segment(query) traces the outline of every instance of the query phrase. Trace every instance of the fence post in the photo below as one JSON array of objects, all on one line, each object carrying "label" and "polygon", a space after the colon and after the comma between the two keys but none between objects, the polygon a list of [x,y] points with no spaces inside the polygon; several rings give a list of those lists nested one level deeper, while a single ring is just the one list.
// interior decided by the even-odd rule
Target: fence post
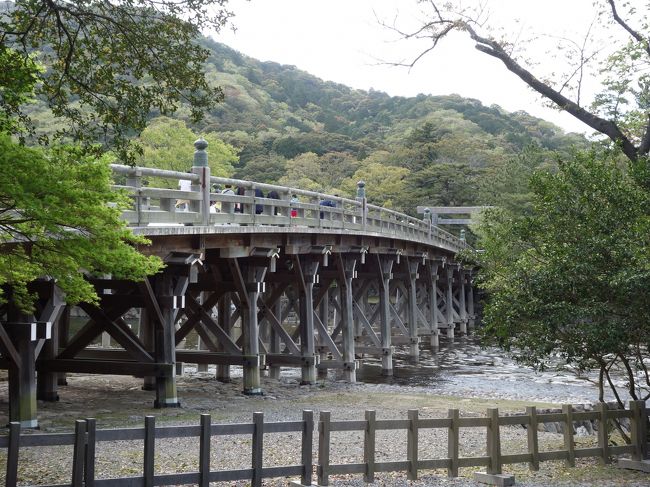
[{"label": "fence post", "polygon": [[498,408],[487,408],[487,415],[489,422],[487,429],[487,455],[491,458],[487,470],[488,474],[502,474],[500,439],[499,416]]},{"label": "fence post", "polygon": [[562,408],[563,414],[565,418],[564,443],[565,448],[567,451],[567,457],[565,462],[566,466],[571,467],[575,466],[574,440],[573,419],[573,410],[571,405],[563,405]]},{"label": "fence post", "polygon": [[644,401],[640,401],[630,401],[630,409],[632,413],[630,428],[632,444],[635,446],[635,450],[632,456],[632,460],[637,461],[641,461],[647,459],[647,414]]},{"label": "fence post", "polygon": [[597,404],[597,409],[600,413],[598,434],[598,442],[602,457],[600,459],[602,464],[606,464],[610,463],[610,456],[608,443],[609,439],[608,430],[609,426],[608,413],[608,404],[603,402]]},{"label": "fence post", "polygon": [[86,433],[86,422],[83,420],[76,420],[75,423],[74,449],[73,450],[72,476],[71,483],[72,487],[83,487],[84,462]]},{"label": "fence post", "polygon": [[330,411],[321,411],[319,417],[319,464],[317,468],[317,484],[320,486],[329,486],[328,480],[330,459],[329,456],[330,432]]},{"label": "fence post", "polygon": [[85,487],[93,487],[95,479],[96,432],[96,420],[93,418],[86,418],[86,435],[87,433],[85,452],[85,470],[84,475]]},{"label": "fence post", "polygon": [[459,428],[458,424],[459,420],[459,409],[450,409],[448,412],[448,417],[452,420],[448,430],[448,456],[450,460],[450,466],[448,469],[448,477],[458,477],[459,459]]},{"label": "fence post", "polygon": [[539,470],[539,460],[538,427],[538,425],[536,406],[526,407],[526,413],[530,420],[527,431],[528,447],[528,451],[531,456],[531,460],[529,463],[529,469],[535,471]]},{"label": "fence post", "polygon": [[145,427],[143,469],[144,485],[146,487],[153,487],[154,475],[154,464],[155,442],[155,416],[145,416]]},{"label": "fence post", "polygon": [[263,451],[264,418],[264,412],[253,412],[253,423],[254,425],[252,441],[252,466],[253,472],[251,482],[251,487],[261,487],[262,483]]},{"label": "fence post", "polygon": [[210,465],[211,432],[211,416],[208,414],[201,414],[200,419],[200,437],[199,441],[200,445],[199,460],[199,487],[209,487]]},{"label": "fence post", "polygon": [[314,415],[312,410],[303,410],[303,422],[301,462],[303,466],[303,472],[301,480],[302,485],[311,485],[312,481],[313,467],[312,457],[313,437]]},{"label": "fence post", "polygon": [[8,451],[7,452],[6,479],[6,485],[8,486],[17,484],[17,473],[19,457],[19,453],[20,433],[21,429],[20,422],[10,422],[9,425]]},{"label": "fence post", "polygon": [[407,473],[407,480],[417,480],[418,462],[418,410],[408,410],[409,427],[407,437],[407,459],[409,463],[409,467]]},{"label": "fence post", "polygon": [[375,474],[375,461],[376,439],[376,412],[373,410],[365,410],[366,428],[364,434],[364,462],[366,465],[366,470],[364,476],[364,482],[369,483],[373,483]]}]

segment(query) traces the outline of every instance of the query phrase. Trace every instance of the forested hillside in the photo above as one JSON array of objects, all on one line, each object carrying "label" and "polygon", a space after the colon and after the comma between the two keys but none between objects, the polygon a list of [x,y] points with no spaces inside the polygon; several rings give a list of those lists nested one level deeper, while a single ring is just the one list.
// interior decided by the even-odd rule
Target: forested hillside
[{"label": "forested hillside", "polygon": [[340,84],[323,81],[295,67],[254,60],[214,41],[205,41],[214,54],[209,59],[208,74],[210,80],[223,86],[226,100],[209,114],[197,129],[217,133],[226,141],[240,149],[240,160],[235,170],[238,177],[295,185],[328,191],[353,191],[356,181],[362,178],[368,182],[368,194],[371,199],[409,211],[414,205],[425,202],[448,205],[487,203],[494,198],[494,186],[481,187],[486,175],[503,172],[503,164],[522,155],[532,167],[553,161],[552,151],[566,151],[575,146],[584,146],[584,138],[574,134],[567,135],[559,127],[523,112],[509,113],[497,106],[486,107],[479,101],[454,95],[444,96],[391,97],[382,92],[355,90]]},{"label": "forested hillside", "polygon": [[[565,134],[559,127],[523,112],[509,113],[497,106],[486,107],[479,101],[454,95],[442,96],[392,97],[382,92],[355,90],[340,84],[323,81],[295,67],[257,61],[212,40],[204,39],[204,43],[212,52],[206,68],[208,81],[223,88],[225,99],[198,124],[191,125],[189,110],[180,109],[175,116],[196,133],[218,137],[235,148],[239,159],[228,156],[220,170],[234,173],[235,177],[352,195],[359,179],[366,180],[369,200],[411,213],[418,204],[460,205],[491,204],[518,185],[512,175],[527,174],[537,166],[554,163],[554,151],[565,152],[576,146],[585,146],[584,138],[575,134]],[[178,140],[179,128],[160,118],[155,125],[158,135],[145,134],[145,152],[150,158],[157,149],[149,140]],[[38,115],[44,127],[54,127],[47,115]],[[177,151],[168,148],[162,159]],[[191,146],[186,149],[189,161]]]}]

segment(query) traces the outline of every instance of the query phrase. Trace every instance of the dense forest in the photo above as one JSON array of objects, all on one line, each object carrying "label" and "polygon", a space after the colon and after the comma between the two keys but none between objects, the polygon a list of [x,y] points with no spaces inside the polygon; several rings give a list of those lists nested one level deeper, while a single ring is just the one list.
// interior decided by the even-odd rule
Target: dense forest
[{"label": "dense forest", "polygon": [[[212,53],[207,69],[208,79],[224,88],[225,101],[207,115],[197,132],[217,132],[223,140],[239,149],[239,160],[235,165],[235,176],[243,178],[351,194],[358,179],[366,179],[369,199],[410,212],[417,204],[464,205],[494,202],[495,179],[513,159],[524,157],[531,166],[553,163],[553,151],[566,152],[577,146],[584,147],[585,139],[575,134],[565,134],[559,127],[523,112],[509,113],[497,106],[484,106],[480,101],[455,95],[443,96],[392,97],[382,92],[355,90],[340,84],[323,81],[295,67],[254,60],[214,41],[205,40]],[[484,186],[485,176],[492,176],[490,186]]]},{"label": "dense forest", "polygon": [[[183,107],[174,115],[176,120],[156,116],[141,137],[145,153],[138,164],[159,166],[167,161],[176,169],[184,170],[191,157],[191,140],[197,133],[208,136],[214,166],[218,174],[321,191],[353,195],[358,179],[366,180],[369,201],[412,213],[418,204],[453,205],[493,204],[500,201],[503,191],[517,191],[517,183],[512,181],[513,165],[525,176],[536,167],[553,164],[556,152],[564,153],[587,144],[581,135],[564,133],[561,128],[523,112],[509,113],[497,106],[484,106],[480,101],[455,95],[441,96],[394,97],[382,92],[355,90],[340,84],[324,81],[294,67],[255,60],[213,40],[204,39],[203,44],[212,52],[205,67],[210,85],[222,87],[225,98],[198,123],[191,123],[190,110]],[[56,125],[45,112],[37,114],[43,128],[53,130]]]}]

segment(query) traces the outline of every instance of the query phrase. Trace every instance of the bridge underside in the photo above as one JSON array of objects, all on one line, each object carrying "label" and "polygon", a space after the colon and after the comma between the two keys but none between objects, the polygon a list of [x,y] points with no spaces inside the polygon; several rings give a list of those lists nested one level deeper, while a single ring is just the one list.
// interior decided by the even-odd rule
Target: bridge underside
[{"label": "bridge underside", "polygon": [[[267,369],[272,377],[279,377],[281,367],[301,368],[302,383],[309,384],[326,374],[328,369],[340,369],[348,381],[355,382],[360,356],[381,356],[382,374],[392,375],[394,346],[407,346],[412,360],[417,362],[422,344],[436,348],[441,330],[451,337],[472,327],[475,319],[471,271],[452,261],[453,253],[421,243],[372,235],[303,233],[298,230],[246,233],[233,227],[226,233],[200,233],[200,227],[187,227],[170,235],[151,230],[152,245],[141,250],[161,256],[167,264],[162,272],[142,282],[103,278],[90,278],[100,298],[98,304],[82,303],[78,306],[87,318],[80,328],[70,329],[71,308],[51,280],[32,283],[38,299],[35,315],[22,315],[10,299],[1,309],[0,344],[1,366],[9,371],[9,420],[21,422],[24,427],[37,427],[36,400],[57,401],[57,388],[65,382],[65,373],[119,374],[143,377],[145,388],[155,390],[155,407],[177,407],[179,403],[175,379],[179,362],[198,364],[200,369],[215,364],[217,380],[228,381],[232,365],[242,366],[244,394],[262,394],[261,371]],[[185,338],[192,332],[199,336],[199,346],[193,350],[184,349]],[[113,341],[114,347],[96,345],[103,336],[105,345]],[[128,321],[138,319],[137,333]]]}]

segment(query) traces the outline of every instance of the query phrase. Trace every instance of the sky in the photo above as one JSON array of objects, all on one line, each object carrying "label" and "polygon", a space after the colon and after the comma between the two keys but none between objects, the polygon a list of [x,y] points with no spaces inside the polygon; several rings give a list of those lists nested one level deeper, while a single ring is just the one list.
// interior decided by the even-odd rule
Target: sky
[{"label": "sky", "polygon": [[[411,61],[425,45],[400,40],[394,32],[380,25],[379,19],[391,24],[395,18],[400,26],[410,26],[422,18],[421,9],[414,0],[230,0],[229,6],[235,13],[235,33],[227,28],[213,37],[246,55],[264,61],[271,61],[294,66],[320,78],[364,90],[372,88],[396,96],[414,96],[420,93],[436,95],[458,94],[464,97],[479,99],[484,105],[496,104],[509,111],[522,110],[557,124],[566,130],[591,133],[590,129],[569,115],[543,106],[541,98],[505,68],[501,62],[475,50],[471,41],[461,34],[448,38],[411,69],[395,66],[389,63]],[[591,0],[491,0],[490,5],[490,23],[504,25],[507,31],[523,38],[534,32],[550,32],[554,35],[581,39],[595,17]],[[539,49],[533,52],[540,61],[536,69],[546,73],[557,68],[558,59],[552,57],[557,37],[545,37],[545,44],[551,51]],[[521,42],[529,51],[531,45]]]}]

